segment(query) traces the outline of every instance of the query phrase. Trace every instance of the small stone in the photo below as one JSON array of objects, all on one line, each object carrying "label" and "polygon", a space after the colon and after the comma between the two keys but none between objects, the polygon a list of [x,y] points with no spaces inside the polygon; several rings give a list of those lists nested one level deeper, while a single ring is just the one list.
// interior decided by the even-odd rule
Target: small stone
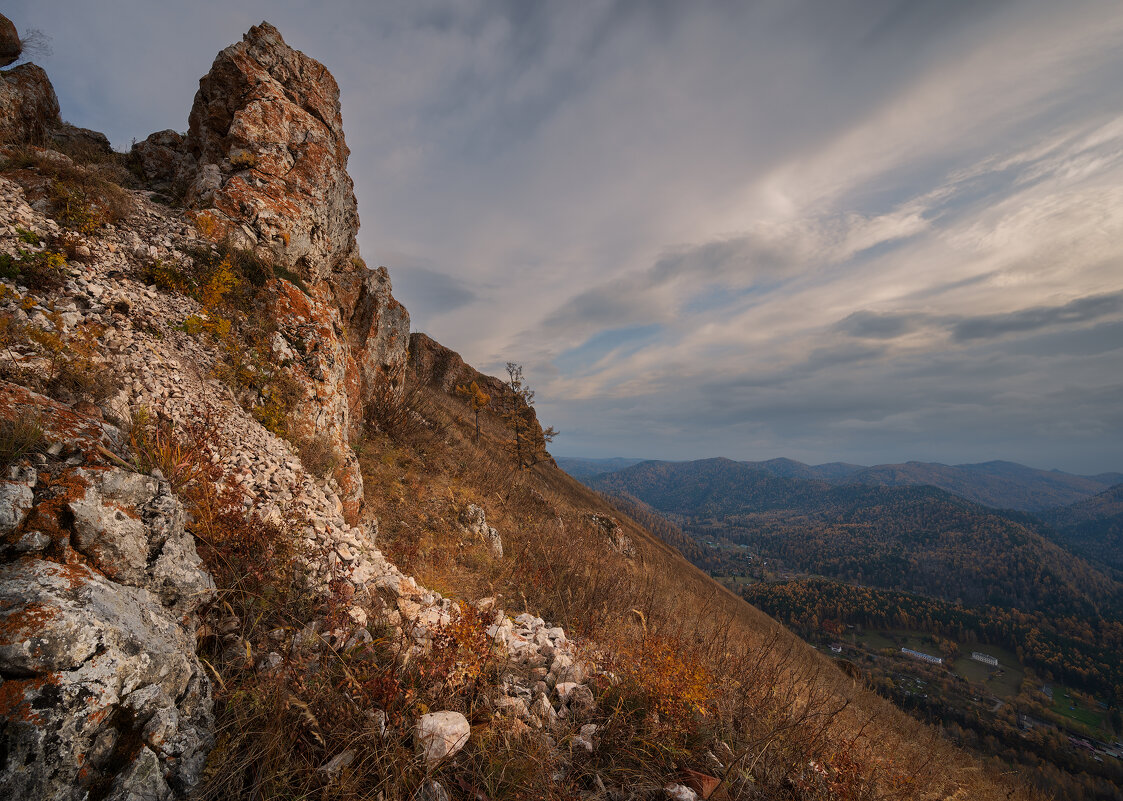
[{"label": "small stone", "polygon": [[329,762],[319,768],[319,771],[327,775],[329,779],[334,779],[340,772],[344,768],[348,766],[354,761],[356,754],[353,749],[347,749],[331,759]]},{"label": "small stone", "polygon": [[418,754],[428,765],[432,765],[447,757],[452,756],[464,747],[470,737],[471,729],[466,717],[460,713],[452,711],[442,711],[423,715],[416,723],[414,729],[415,748]]}]

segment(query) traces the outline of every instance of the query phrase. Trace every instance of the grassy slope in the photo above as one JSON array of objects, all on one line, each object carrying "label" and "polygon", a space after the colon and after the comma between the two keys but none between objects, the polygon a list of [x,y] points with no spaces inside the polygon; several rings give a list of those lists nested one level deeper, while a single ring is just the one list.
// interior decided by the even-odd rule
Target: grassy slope
[{"label": "grassy slope", "polygon": [[[411,400],[414,413],[403,424],[385,425],[361,446],[369,504],[383,522],[381,537],[385,551],[426,584],[463,600],[497,594],[510,615],[526,608],[579,634],[603,661],[634,659],[638,641],[671,643],[682,661],[700,661],[714,705],[694,737],[658,745],[648,730],[640,758],[634,741],[599,755],[607,771],[665,771],[669,765],[703,768],[702,754],[716,736],[732,744],[760,787],[787,798],[839,797],[806,777],[809,758],[829,767],[833,779],[847,785],[857,798],[1030,798],[1028,791],[1012,789],[986,767],[861,686],[766,615],[717,584],[673,549],[548,461],[518,472],[506,452],[507,430],[491,412],[481,414],[481,442],[474,444],[469,410],[460,400],[442,389],[426,386]],[[450,523],[467,503],[479,503],[503,536],[505,557],[497,561]],[[592,513],[614,516],[638,553],[629,561],[615,553],[588,517]],[[663,688],[672,696],[682,687]]]}]

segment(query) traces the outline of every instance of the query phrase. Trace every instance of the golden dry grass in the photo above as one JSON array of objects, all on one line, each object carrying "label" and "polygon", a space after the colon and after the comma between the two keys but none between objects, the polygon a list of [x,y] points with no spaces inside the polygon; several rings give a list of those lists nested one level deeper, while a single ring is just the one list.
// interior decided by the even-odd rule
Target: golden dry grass
[{"label": "golden dry grass", "polygon": [[[736,768],[725,788],[736,797],[754,797],[755,787],[785,798],[948,798],[1001,799],[1036,797],[871,692],[767,616],[710,579],[668,546],[549,462],[518,471],[505,449],[506,430],[492,414],[482,413],[480,443],[476,445],[472,411],[460,398],[426,388],[410,402],[414,424],[405,430],[369,434],[359,449],[370,509],[382,522],[382,548],[422,582],[458,600],[497,595],[509,615],[526,610],[564,626],[622,680],[618,685],[602,688],[601,703],[608,744],[584,770],[654,788],[683,767],[706,771],[705,752],[719,740],[734,747]],[[479,504],[503,537],[505,556],[497,560],[455,524],[458,514],[469,503]],[[616,552],[590,515],[613,516],[637,551],[631,560]]]}]

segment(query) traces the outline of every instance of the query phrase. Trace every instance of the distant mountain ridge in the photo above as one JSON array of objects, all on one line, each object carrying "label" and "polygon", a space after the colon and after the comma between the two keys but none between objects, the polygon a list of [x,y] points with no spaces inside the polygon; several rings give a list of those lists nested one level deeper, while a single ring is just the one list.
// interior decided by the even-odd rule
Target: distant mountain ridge
[{"label": "distant mountain ridge", "polygon": [[1047,529],[1027,513],[995,510],[935,487],[844,484],[775,475],[750,464],[718,458],[688,462],[645,462],[592,479],[591,486],[610,495],[634,498],[675,520],[695,541],[748,547],[802,571],[878,587],[920,593],[962,603],[1094,615],[1123,601],[1123,585],[1046,537]]},{"label": "distant mountain ridge", "polygon": [[[810,465],[786,457],[760,461],[736,461],[723,459],[719,461],[766,472],[776,477],[826,482],[835,485],[855,484],[873,486],[932,486],[991,508],[1038,512],[1071,505],[1092,497],[1123,481],[1123,473],[1104,473],[1096,475],[1076,475],[1057,470],[1042,470],[1007,461],[952,465],[914,461],[904,463],[865,466],[841,462]],[[628,468],[643,461],[638,459],[585,459],[569,457],[558,459],[559,465],[576,478],[582,480]]]}]

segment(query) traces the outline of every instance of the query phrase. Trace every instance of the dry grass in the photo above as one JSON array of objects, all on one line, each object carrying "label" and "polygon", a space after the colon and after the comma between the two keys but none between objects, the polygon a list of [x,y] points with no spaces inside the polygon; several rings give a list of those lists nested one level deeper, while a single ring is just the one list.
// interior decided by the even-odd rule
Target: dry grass
[{"label": "dry grass", "polygon": [[37,417],[20,416],[13,419],[0,419],[0,469],[19,461],[29,454],[39,449],[44,443],[44,432],[40,421]]},{"label": "dry grass", "polygon": [[[458,398],[426,390],[413,407],[425,411],[369,432],[359,453],[371,509],[382,520],[383,549],[422,582],[460,600],[496,594],[510,615],[525,609],[566,627],[615,678],[596,680],[602,741],[595,755],[572,766],[566,785],[575,790],[607,785],[657,788],[686,768],[712,772],[705,753],[724,744],[735,752],[723,786],[735,798],[850,799],[945,798],[962,792],[973,798],[1033,797],[1026,789],[1009,787],[978,762],[864,688],[767,617],[722,588],[600,498],[548,463],[518,472],[506,457],[502,441],[509,435],[496,418],[481,414],[481,442],[476,446],[472,410]],[[482,506],[503,537],[505,557],[497,561],[452,522],[469,502]],[[639,553],[630,561],[614,551],[590,513],[614,516]],[[502,760],[513,765],[528,765],[533,746],[505,742]],[[485,782],[491,795],[522,786],[524,778]],[[499,767],[476,764],[480,782]]]},{"label": "dry grass", "polygon": [[[1007,798],[1008,787],[965,755],[861,687],[765,616],[731,595],[550,464],[519,471],[496,442],[503,430],[485,421],[477,448],[470,415],[459,416],[459,400],[430,394],[406,400],[413,412],[373,425],[358,448],[370,509],[382,519],[383,547],[420,580],[459,601],[464,614],[433,636],[433,649],[423,657],[407,659],[401,633],[372,616],[362,632],[348,615],[356,600],[345,582],[333,582],[327,594],[310,590],[300,561],[324,556],[295,550],[304,521],[265,524],[243,515],[240,498],[216,492],[209,472],[212,449],[201,431],[176,432],[142,420],[133,444],[141,462],[175,476],[203,556],[221,591],[200,632],[200,653],[216,678],[217,740],[197,798],[409,799],[434,778],[456,799],[572,799],[607,789],[655,798],[663,785],[694,771],[714,774],[711,752],[727,764],[717,798],[880,801],[894,799]],[[516,668],[490,647],[482,619],[469,600],[494,595],[510,615],[527,609],[567,628],[584,657],[606,670],[591,681],[597,705],[585,718],[561,722],[547,738],[524,723],[494,715],[498,681]],[[421,713],[441,709],[460,710],[473,725],[471,740],[457,756],[429,770],[414,755],[410,726]],[[454,522],[468,503],[480,504],[504,538],[505,557],[496,560]],[[590,513],[615,515],[637,550],[631,560],[614,551]],[[577,728],[588,721],[598,726],[593,754],[575,746]]]}]

